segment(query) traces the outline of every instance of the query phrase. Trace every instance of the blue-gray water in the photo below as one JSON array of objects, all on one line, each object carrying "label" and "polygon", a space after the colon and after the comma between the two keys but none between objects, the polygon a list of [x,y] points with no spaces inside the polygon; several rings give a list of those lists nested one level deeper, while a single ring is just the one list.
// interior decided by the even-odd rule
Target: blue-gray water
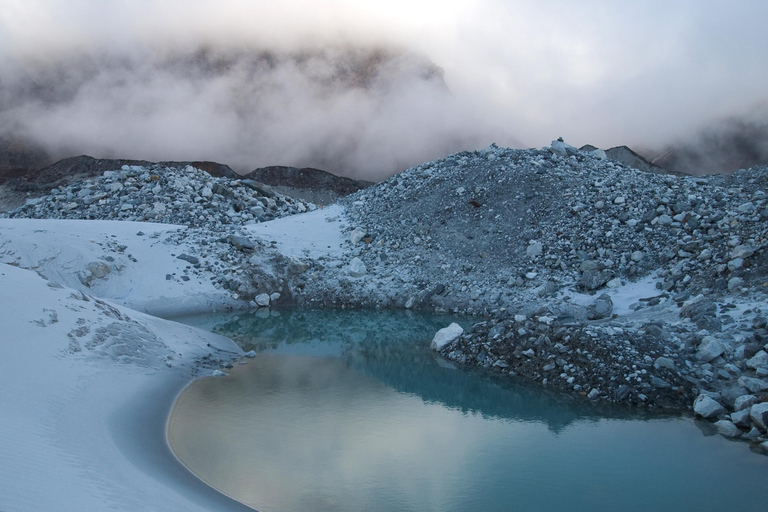
[{"label": "blue-gray water", "polygon": [[432,354],[428,347],[433,332],[456,319],[405,313],[284,311],[277,315],[212,315],[182,320],[235,338],[247,349],[255,349],[260,356],[232,369],[228,377],[195,381],[179,397],[169,420],[168,433],[173,452],[201,479],[232,497],[262,511],[520,511],[713,510],[768,511],[768,458],[751,453],[746,444],[729,442],[718,436],[705,437],[689,418],[641,418],[620,409],[601,408],[547,393],[541,388],[453,369]]}]

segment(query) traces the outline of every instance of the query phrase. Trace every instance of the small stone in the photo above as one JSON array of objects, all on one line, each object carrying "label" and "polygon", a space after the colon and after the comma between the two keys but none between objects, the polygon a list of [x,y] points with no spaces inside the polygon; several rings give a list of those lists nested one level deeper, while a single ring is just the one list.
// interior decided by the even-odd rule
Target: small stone
[{"label": "small stone", "polygon": [[182,255],[177,256],[177,259],[180,259],[188,262],[192,264],[192,265],[196,265],[199,264],[199,259],[196,257],[190,255],[184,254],[180,254]]},{"label": "small stone", "polygon": [[656,222],[658,225],[667,227],[672,225],[671,224],[673,223],[673,219],[668,215],[664,214],[656,218]]},{"label": "small stone", "polygon": [[529,245],[526,249],[526,254],[529,258],[534,259],[542,254],[543,250],[543,245],[539,242],[534,242],[529,244]]},{"label": "small stone", "polygon": [[256,352],[253,350],[250,351],[245,353],[244,356],[247,358],[255,358],[256,356]]},{"label": "small stone", "polygon": [[223,377],[228,375],[228,374],[219,370],[213,370],[212,375],[214,377]]},{"label": "small stone", "polygon": [[727,265],[728,266],[728,270],[732,272],[740,269],[744,267],[744,259],[740,258],[736,258],[729,261]]},{"label": "small stone", "polygon": [[270,297],[267,293],[263,293],[258,295],[254,298],[254,302],[260,307],[268,307],[270,304]]},{"label": "small stone", "polygon": [[653,364],[654,368],[659,369],[664,368],[672,371],[676,371],[676,366],[674,362],[671,358],[663,357],[658,357]]},{"label": "small stone", "polygon": [[754,254],[755,250],[754,248],[748,245],[740,245],[735,247],[732,251],[731,256],[732,259],[745,259],[750,257]]},{"label": "small stone", "polygon": [[645,256],[644,252],[640,251],[634,251],[631,255],[631,260],[635,262],[637,262],[641,261],[644,257]]},{"label": "small stone", "polygon": [[600,393],[598,389],[594,388],[588,393],[587,397],[592,400],[598,398]]}]

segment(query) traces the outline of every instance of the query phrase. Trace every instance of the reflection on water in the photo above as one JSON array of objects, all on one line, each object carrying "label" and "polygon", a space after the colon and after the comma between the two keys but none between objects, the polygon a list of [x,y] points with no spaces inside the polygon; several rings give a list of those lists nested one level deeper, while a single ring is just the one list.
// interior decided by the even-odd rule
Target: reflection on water
[{"label": "reflection on water", "polygon": [[727,507],[742,510],[764,510],[768,492],[768,464],[739,445],[701,436],[688,419],[644,420],[623,417],[615,411],[603,411],[545,394],[540,389],[499,382],[442,366],[427,348],[433,333],[453,319],[403,314],[359,312],[282,312],[280,316],[201,317],[184,320],[236,338],[248,349],[253,348],[262,353],[246,365],[235,367],[227,378],[197,380],[179,397],[169,421],[169,440],[176,455],[203,480],[236,499],[264,511],[383,510],[445,511],[508,510],[714,510]]}]

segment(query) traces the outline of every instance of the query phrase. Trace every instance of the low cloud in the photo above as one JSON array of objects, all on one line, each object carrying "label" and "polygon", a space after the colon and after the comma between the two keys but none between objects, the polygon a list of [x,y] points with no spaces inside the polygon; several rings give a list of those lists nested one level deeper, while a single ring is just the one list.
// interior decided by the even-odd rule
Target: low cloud
[{"label": "low cloud", "polygon": [[92,0],[3,0],[0,24],[0,136],[34,141],[56,157],[75,153],[156,160],[217,160],[243,171],[275,164],[318,167],[354,177],[380,179],[419,162],[494,143],[516,147],[543,146],[560,135],[572,144],[617,145],[661,149],[731,119],[745,119],[760,127],[768,116],[755,118],[756,107],[768,101],[764,85],[768,80],[768,34],[760,23],[768,14],[768,4],[747,0],[723,7],[722,2],[603,1],[463,0],[393,0],[385,5],[344,0],[230,1],[137,0],[133,2],[96,2]]}]

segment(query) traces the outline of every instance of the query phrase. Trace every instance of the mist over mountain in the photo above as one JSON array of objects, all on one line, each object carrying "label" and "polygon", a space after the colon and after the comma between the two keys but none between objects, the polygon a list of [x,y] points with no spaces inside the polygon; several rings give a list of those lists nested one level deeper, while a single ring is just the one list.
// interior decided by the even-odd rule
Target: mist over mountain
[{"label": "mist over mountain", "polygon": [[749,116],[737,118],[732,117],[711,125],[689,138],[673,142],[660,149],[642,151],[655,164],[671,171],[692,174],[706,174],[730,172],[768,163],[768,109],[763,108]]},{"label": "mist over mountain", "polygon": [[[358,179],[379,180],[408,167],[452,153],[486,147],[493,142],[506,147],[543,147],[559,136],[576,147],[588,144],[605,149],[625,145],[634,149],[675,169],[699,172],[763,159],[758,140],[767,121],[768,33],[764,28],[768,5],[761,0],[680,2],[505,0],[393,0],[385,3],[342,0],[227,1],[137,0],[130,2],[3,0],[0,10],[0,167],[38,168],[59,158],[86,153],[97,158],[223,162],[242,172],[273,165],[320,168]],[[729,119],[743,120],[744,128],[729,128]]]},{"label": "mist over mountain", "polygon": [[324,168],[349,176],[379,179],[419,162],[484,142],[471,120],[461,113],[443,79],[443,71],[424,56],[395,48],[339,46],[284,52],[266,49],[199,47],[189,51],[98,52],[68,55],[52,62],[23,62],[0,85],[0,139],[38,144],[54,159],[83,152],[109,158],[178,159],[196,157],[224,162],[241,172],[277,163]]}]

